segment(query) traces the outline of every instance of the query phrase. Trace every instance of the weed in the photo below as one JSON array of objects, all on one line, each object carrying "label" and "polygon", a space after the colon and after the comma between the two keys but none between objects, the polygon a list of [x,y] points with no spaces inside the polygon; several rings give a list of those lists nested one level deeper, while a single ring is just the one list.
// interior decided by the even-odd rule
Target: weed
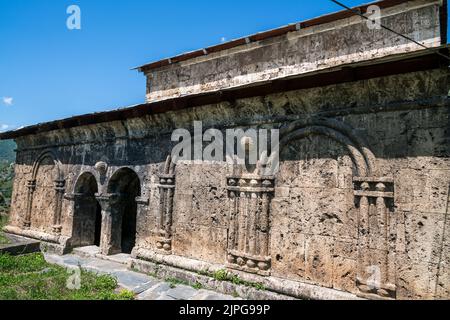
[{"label": "weed", "polygon": [[260,283],[256,283],[248,281],[243,280],[238,276],[234,274],[230,274],[227,270],[222,270],[215,271],[212,276],[215,280],[220,281],[225,281],[230,282],[236,285],[242,285],[244,286],[256,288],[258,290],[265,290],[264,284]]},{"label": "weed", "polygon": [[201,283],[197,282],[193,285],[192,286],[193,288],[197,290],[199,290],[203,288],[203,285]]}]

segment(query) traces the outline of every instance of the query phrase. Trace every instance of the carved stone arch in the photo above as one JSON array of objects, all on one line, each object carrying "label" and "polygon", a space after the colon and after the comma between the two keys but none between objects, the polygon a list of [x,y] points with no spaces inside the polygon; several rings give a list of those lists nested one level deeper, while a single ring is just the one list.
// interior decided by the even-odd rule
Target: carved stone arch
[{"label": "carved stone arch", "polygon": [[319,135],[326,136],[343,145],[347,148],[358,173],[357,175],[361,177],[378,175],[378,171],[375,157],[364,139],[355,133],[354,129],[344,123],[334,119],[322,118],[309,118],[292,122],[281,128],[280,133],[281,140],[279,145],[280,149],[280,153],[286,147],[289,142],[305,138],[312,135]]},{"label": "carved stone arch", "polygon": [[42,162],[45,158],[51,158],[53,161],[56,167],[57,171],[57,175],[54,180],[64,180],[64,176],[62,170],[62,165],[55,153],[51,150],[45,150],[40,154],[36,160],[33,165],[32,174],[32,180],[35,180],[38,172],[38,170]]},{"label": "carved stone arch", "polygon": [[61,234],[61,218],[62,204],[65,188],[65,181],[62,169],[62,165],[57,156],[52,150],[45,150],[38,156],[33,165],[31,179],[27,183],[28,190],[27,195],[27,207],[25,216],[23,222],[23,228],[31,228],[31,215],[34,197],[35,196],[37,175],[42,164],[45,159],[51,159],[56,169],[56,175],[52,177],[54,183],[55,201],[54,210],[52,220],[52,232],[57,235]]},{"label": "carved stone arch", "polygon": [[[312,135],[319,135],[327,137],[346,147],[349,153],[357,172],[353,178],[354,194],[357,216],[358,246],[356,280],[356,286],[359,290],[359,294],[363,296],[380,296],[384,298],[395,298],[396,293],[395,278],[395,257],[396,219],[394,201],[394,185],[392,177],[380,177],[377,165],[376,158],[364,139],[351,127],[342,122],[333,119],[323,118],[309,118],[292,122],[281,128],[279,149],[280,153],[292,141],[302,139]],[[372,286],[370,270],[376,269],[379,275],[379,282]],[[378,244],[376,250],[372,247],[374,242]],[[269,164],[274,161],[269,159]]]},{"label": "carved stone arch", "polygon": [[81,172],[75,180],[72,190],[73,190],[73,194],[83,194],[85,193],[83,188],[84,188],[86,184],[87,183],[85,183],[88,179],[91,185],[95,182],[95,193],[97,193],[99,188],[100,184],[95,174],[95,173],[90,170],[85,171]]},{"label": "carved stone arch", "polygon": [[107,194],[97,194],[97,200],[99,201],[101,208],[102,221],[100,245],[102,254],[109,255],[119,253],[131,253],[136,243],[138,237],[137,232],[137,221],[140,214],[140,209],[142,186],[142,181],[136,171],[132,167],[126,166],[117,169],[107,181]]},{"label": "carved stone arch", "polygon": [[246,164],[239,163],[239,157],[236,155],[231,155],[233,156],[226,155],[226,160],[228,167],[228,172],[230,176],[234,176],[247,175],[257,174],[257,170],[259,165],[258,163],[252,171],[248,170],[248,168]]},{"label": "carved stone arch", "polygon": [[280,154],[287,146],[291,141],[300,140],[309,136],[314,135],[320,135],[325,136],[345,146],[348,150],[353,163],[355,167],[357,172],[357,176],[370,176],[370,169],[366,162],[364,157],[357,147],[350,139],[339,132],[335,130],[325,127],[311,126],[296,130],[285,136],[280,142]]},{"label": "carved stone arch", "polygon": [[175,174],[177,160],[175,156],[174,160],[170,154],[166,159],[165,164],[164,162],[163,172],[161,173],[166,174]]},{"label": "carved stone arch", "polygon": [[[256,159],[256,163],[250,162],[250,148],[254,148],[258,154],[259,141],[258,130],[254,130],[254,136],[252,132],[248,129],[236,128],[244,132],[243,136],[238,135],[234,135],[234,137],[232,145],[228,145],[228,135],[225,145],[225,160],[227,164],[228,172],[228,176],[254,175],[258,175],[258,168],[260,159],[259,159],[261,155],[257,154]],[[236,147],[241,149],[242,152],[244,152],[244,157],[236,153]],[[241,140],[238,138],[241,137]]]},{"label": "carved stone arch", "polygon": [[107,188],[107,191],[109,194],[114,193],[120,193],[120,192],[125,190],[125,188],[121,183],[122,178],[131,176],[135,176],[137,178],[139,186],[139,195],[140,195],[143,189],[142,182],[135,170],[131,167],[125,166],[119,168],[112,173],[111,177],[107,180],[106,184]]}]

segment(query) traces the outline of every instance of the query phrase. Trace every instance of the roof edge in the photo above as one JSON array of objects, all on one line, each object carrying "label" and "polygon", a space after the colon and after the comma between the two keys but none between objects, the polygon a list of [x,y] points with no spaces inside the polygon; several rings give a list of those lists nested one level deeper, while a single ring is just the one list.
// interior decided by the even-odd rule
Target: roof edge
[{"label": "roof edge", "polygon": [[[356,15],[356,14],[347,10],[342,10],[337,12],[331,13],[307,20],[291,24],[278,28],[261,32],[229,41],[224,43],[184,53],[178,55],[152,62],[136,67],[131,69],[143,72],[171,65],[180,62],[185,61],[210,54],[233,48],[250,43],[259,41],[283,35],[287,33],[327,23],[352,17]],[[352,8],[355,10],[361,12],[365,12],[370,5],[376,5],[383,9],[399,5],[413,0],[382,0],[368,3],[358,6]]]}]

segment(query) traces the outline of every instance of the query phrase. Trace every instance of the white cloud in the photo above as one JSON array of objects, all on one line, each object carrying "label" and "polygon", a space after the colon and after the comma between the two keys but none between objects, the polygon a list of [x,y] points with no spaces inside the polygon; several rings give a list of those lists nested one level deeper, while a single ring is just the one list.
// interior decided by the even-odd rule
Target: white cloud
[{"label": "white cloud", "polygon": [[221,42],[226,42],[227,39],[224,37],[222,37],[221,40]]},{"label": "white cloud", "polygon": [[3,103],[7,106],[12,106],[13,104],[13,97],[3,97],[2,99]]},{"label": "white cloud", "polygon": [[0,124],[0,132],[3,131],[7,130],[10,126],[5,124]]}]

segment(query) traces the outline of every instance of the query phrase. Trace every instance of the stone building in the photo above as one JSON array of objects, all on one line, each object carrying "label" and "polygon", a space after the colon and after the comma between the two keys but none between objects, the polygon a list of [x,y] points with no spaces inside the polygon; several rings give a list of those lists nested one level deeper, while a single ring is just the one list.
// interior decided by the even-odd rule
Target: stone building
[{"label": "stone building", "polygon": [[[64,254],[77,247],[99,245],[102,256],[128,252],[134,268],[145,270],[156,264],[186,272],[201,272],[227,269],[250,281],[263,283],[267,291],[298,297],[323,298],[449,299],[450,295],[450,220],[448,216],[450,177],[450,127],[448,66],[446,0],[387,0],[374,3],[381,8],[381,23],[425,45],[427,49],[384,29],[369,28],[367,21],[348,11],[335,13],[145,65],[138,68],[148,78],[145,104],[117,110],[84,115],[28,127],[0,134],[0,139],[14,139],[18,145],[10,223],[5,232],[41,240],[45,248]],[[173,161],[170,155],[176,142],[171,141],[172,132],[180,127],[193,131],[194,121],[202,121],[203,129],[255,128],[280,129],[280,168],[273,176],[262,175],[257,168],[224,162]],[[357,9],[366,12],[367,5]]]}]

